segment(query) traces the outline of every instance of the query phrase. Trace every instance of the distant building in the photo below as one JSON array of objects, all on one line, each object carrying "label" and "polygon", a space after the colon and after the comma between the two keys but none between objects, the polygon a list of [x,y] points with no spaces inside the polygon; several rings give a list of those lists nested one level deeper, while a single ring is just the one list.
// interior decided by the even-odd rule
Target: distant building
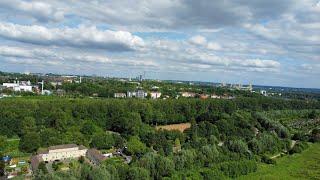
[{"label": "distant building", "polygon": [[253,87],[252,84],[247,85],[249,86],[242,86],[241,85],[240,90],[250,91],[251,93],[253,91]]},{"label": "distant building", "polygon": [[162,93],[160,92],[150,92],[151,99],[157,99],[161,97]]},{"label": "distant building", "polygon": [[221,97],[215,94],[212,94],[210,97],[210,98],[215,99],[220,99]]},{"label": "distant building", "polygon": [[267,96],[268,95],[266,90],[260,90],[260,94],[264,96]]},{"label": "distant building", "polygon": [[49,90],[43,90],[42,93],[44,95],[51,95],[53,93]]},{"label": "distant building", "polygon": [[114,97],[117,98],[126,98],[126,94],[124,93],[114,93]]},{"label": "distant building", "polygon": [[50,82],[51,85],[55,87],[57,86],[61,86],[62,84],[62,82],[56,81],[54,82]]},{"label": "distant building", "polygon": [[181,96],[184,97],[194,97],[197,95],[195,93],[191,92],[181,92]]},{"label": "distant building", "polygon": [[148,95],[147,94],[146,92],[142,90],[138,90],[136,93],[136,97],[139,98],[144,98]]},{"label": "distant building", "polygon": [[100,165],[101,163],[102,162],[108,158],[102,154],[101,153],[101,152],[96,149],[92,148],[94,149],[89,149],[86,154],[88,159],[89,159],[92,164],[96,165]]},{"label": "distant building", "polygon": [[82,156],[85,156],[87,152],[87,148],[83,146],[79,146],[75,144],[64,144],[66,145],[62,145],[52,146],[47,149],[48,150],[43,151],[39,151],[38,154],[31,157],[31,164],[33,171],[37,169],[40,162],[50,162],[62,160],[78,158]]},{"label": "distant building", "polygon": [[201,98],[199,99],[208,99],[209,97],[209,95],[203,94],[202,93],[199,97]]},{"label": "distant building", "polygon": [[13,83],[3,83],[3,87],[8,89],[12,89],[13,91],[20,92],[32,92],[32,86],[30,81],[16,81]]},{"label": "distant building", "polygon": [[44,161],[49,161],[62,160],[70,158],[77,158],[81,156],[85,156],[87,149],[87,148],[83,146],[79,146],[75,144],[64,144],[66,145],[61,145],[53,146],[49,147],[47,152],[41,154]]},{"label": "distant building", "polygon": [[128,91],[127,93],[127,97],[130,98],[134,97],[143,99],[144,98],[148,95],[147,94],[144,90],[138,90],[136,91],[132,91],[134,92]]},{"label": "distant building", "polygon": [[143,80],[143,75],[139,75],[138,78],[138,79],[141,83]]}]

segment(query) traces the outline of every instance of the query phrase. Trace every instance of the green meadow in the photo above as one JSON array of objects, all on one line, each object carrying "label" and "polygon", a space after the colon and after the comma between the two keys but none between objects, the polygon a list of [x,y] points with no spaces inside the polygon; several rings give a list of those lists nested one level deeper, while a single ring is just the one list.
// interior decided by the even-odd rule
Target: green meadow
[{"label": "green meadow", "polygon": [[295,179],[299,180],[304,179],[320,180],[320,143],[315,144],[310,144],[309,148],[304,151],[300,154],[287,155],[283,157],[278,157],[276,165],[259,164],[257,172],[249,174],[245,176],[241,176],[241,177],[237,179],[249,179],[272,180],[282,180]]}]

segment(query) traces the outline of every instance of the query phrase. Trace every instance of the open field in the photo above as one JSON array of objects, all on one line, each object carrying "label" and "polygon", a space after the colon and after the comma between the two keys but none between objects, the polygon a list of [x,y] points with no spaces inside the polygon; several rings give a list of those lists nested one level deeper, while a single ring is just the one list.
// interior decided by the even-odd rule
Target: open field
[{"label": "open field", "polygon": [[259,165],[257,172],[238,178],[239,179],[250,179],[273,180],[304,179],[320,179],[320,143],[315,144],[310,144],[310,147],[304,151],[300,154],[296,154],[284,157],[277,159],[277,165],[269,165],[263,164]]},{"label": "open field", "polygon": [[189,123],[182,123],[178,124],[174,124],[161,126],[156,126],[157,131],[158,130],[160,129],[171,130],[177,130],[181,132],[182,132],[186,129],[190,128],[191,126],[191,124]]}]

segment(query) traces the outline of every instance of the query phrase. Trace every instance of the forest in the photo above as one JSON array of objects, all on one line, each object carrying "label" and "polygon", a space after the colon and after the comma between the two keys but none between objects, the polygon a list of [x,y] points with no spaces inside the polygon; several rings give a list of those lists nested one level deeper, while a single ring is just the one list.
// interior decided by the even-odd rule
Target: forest
[{"label": "forest", "polygon": [[[218,99],[211,99],[203,100],[197,99],[153,100],[127,99],[107,99],[40,97],[20,97],[0,100],[0,145],[5,147],[6,138],[20,138],[19,151],[26,153],[35,153],[38,149],[60,144],[74,143],[103,150],[127,146],[126,153],[134,158],[130,165],[111,159],[94,168],[85,163],[75,167],[66,172],[58,171],[50,173],[40,169],[35,175],[34,179],[194,179],[222,179],[235,178],[256,171],[258,163],[272,164],[276,162],[270,156],[279,153],[291,154],[299,153],[308,147],[308,143],[320,142],[320,132],[318,123],[320,105],[320,101],[289,100],[261,97],[243,97],[230,100]],[[178,131],[156,130],[155,126],[160,125],[182,123],[191,122],[191,127],[183,132]]]}]

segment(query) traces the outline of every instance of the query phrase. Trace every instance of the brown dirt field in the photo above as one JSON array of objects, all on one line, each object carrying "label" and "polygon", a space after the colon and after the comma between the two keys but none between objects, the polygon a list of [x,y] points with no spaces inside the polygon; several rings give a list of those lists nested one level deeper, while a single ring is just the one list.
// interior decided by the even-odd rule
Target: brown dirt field
[{"label": "brown dirt field", "polygon": [[155,127],[157,130],[162,129],[169,130],[169,131],[173,130],[177,130],[181,132],[182,132],[186,129],[190,128],[191,126],[191,124],[189,123],[182,123],[178,124],[174,124],[161,126],[157,126]]}]

